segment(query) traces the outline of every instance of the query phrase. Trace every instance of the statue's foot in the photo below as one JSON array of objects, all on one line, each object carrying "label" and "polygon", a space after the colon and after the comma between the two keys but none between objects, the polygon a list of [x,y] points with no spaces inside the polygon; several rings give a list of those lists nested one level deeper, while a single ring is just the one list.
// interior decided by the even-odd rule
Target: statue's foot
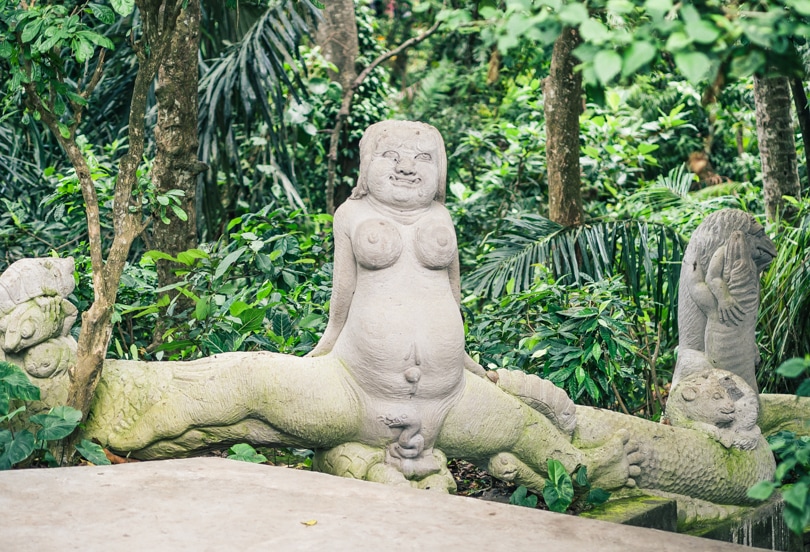
[{"label": "statue's foot", "polygon": [[487,468],[489,473],[493,476],[504,481],[517,483],[537,492],[542,492],[545,486],[545,479],[520,460],[514,454],[504,452],[495,455],[489,460]]},{"label": "statue's foot", "polygon": [[387,462],[387,455],[385,450],[353,442],[340,445],[326,451],[317,451],[313,460],[313,470],[349,478],[366,480],[396,486],[406,486],[452,493],[456,491],[456,483],[448,469],[446,456],[436,448],[427,451],[431,458],[404,459],[423,464],[425,468],[431,465],[431,471],[422,477],[411,474],[409,478],[399,469],[399,465]]},{"label": "statue's foot", "polygon": [[440,467],[440,471],[424,478],[411,481],[411,485],[421,489],[437,491],[447,493],[455,493],[457,489],[456,483],[447,466],[447,459],[443,452],[436,449],[432,449],[432,454],[436,462]]},{"label": "statue's foot", "polygon": [[624,487],[636,487],[636,479],[642,472],[641,466],[647,457],[640,449],[638,442],[632,439],[629,432],[624,429],[619,431],[617,435],[602,446],[594,449],[584,451],[587,458],[586,463],[592,478],[592,486],[610,490],[617,490]]},{"label": "statue's foot", "polygon": [[[329,450],[316,452],[313,461],[313,469],[324,473],[357,479],[368,479],[372,468],[383,463],[385,456],[383,450],[355,442],[350,442],[339,445]],[[404,482],[404,477],[399,476]]]}]

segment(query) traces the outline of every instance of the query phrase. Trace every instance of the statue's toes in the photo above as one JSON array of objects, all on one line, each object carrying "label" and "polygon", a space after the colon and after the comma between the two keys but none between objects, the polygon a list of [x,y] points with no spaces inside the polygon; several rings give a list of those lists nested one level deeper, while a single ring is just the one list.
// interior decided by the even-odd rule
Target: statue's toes
[{"label": "statue's toes", "polygon": [[499,479],[505,481],[513,481],[517,475],[519,469],[517,459],[511,453],[498,453],[489,460],[488,466],[488,470],[490,474]]}]

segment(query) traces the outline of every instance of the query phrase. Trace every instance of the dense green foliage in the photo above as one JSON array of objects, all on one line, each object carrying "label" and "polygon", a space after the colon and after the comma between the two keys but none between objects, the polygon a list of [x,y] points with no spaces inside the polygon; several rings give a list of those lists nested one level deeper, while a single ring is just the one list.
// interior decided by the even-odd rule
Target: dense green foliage
[{"label": "dense green foliage", "polygon": [[[724,207],[737,207],[759,215],[764,212],[750,79],[743,78],[715,90],[716,102],[704,102],[705,85],[691,68],[697,53],[714,59],[735,27],[703,28],[704,35],[692,35],[689,10],[663,2],[647,1],[647,9],[674,11],[669,37],[685,32],[686,40],[665,47],[674,57],[656,60],[644,45],[663,23],[661,18],[643,19],[635,3],[610,2],[589,14],[575,3],[561,4],[548,25],[576,24],[593,46],[602,26],[607,34],[586,63],[586,72],[595,73],[595,57],[617,43],[621,66],[606,64],[596,75],[596,82],[623,84],[587,90],[580,122],[581,156],[586,225],[564,230],[544,218],[548,203],[542,82],[548,73],[549,40],[537,39],[519,17],[526,5],[508,2],[503,11],[485,3],[472,10],[445,12],[446,24],[426,42],[408,51],[404,73],[394,60],[375,69],[356,93],[341,156],[349,162],[339,168],[339,183],[352,184],[356,174],[357,141],[366,125],[386,117],[421,119],[440,128],[448,150],[448,207],[456,224],[462,263],[463,306],[470,353],[486,367],[521,369],[549,378],[583,403],[657,416],[671,372],[677,343],[676,293],[682,249],[702,217]],[[174,286],[188,302],[169,299],[168,289],[157,289],[154,261],[167,256],[137,241],[121,283],[109,355],[122,358],[189,359],[222,351],[264,349],[302,355],[310,350],[325,326],[331,282],[331,240],[329,220],[323,213],[328,137],[342,95],[339,85],[328,78],[329,64],[310,40],[264,65],[284,72],[247,119],[252,87],[228,89],[214,72],[203,78],[205,148],[220,148],[216,174],[209,174],[201,204],[207,228],[203,245],[174,257],[183,280]],[[23,256],[56,254],[76,257],[78,286],[73,298],[82,311],[92,302],[84,209],[75,175],[53,142],[24,113],[18,96],[4,95],[7,117],[0,129],[0,161],[10,176],[0,183],[0,269]],[[808,297],[808,202],[797,200],[800,214],[794,227],[768,226],[780,256],[765,276],[759,339],[764,361],[761,382],[766,389],[791,388],[772,369],[784,359],[810,351],[810,336],[804,319]],[[99,194],[105,243],[109,240],[116,161],[128,147],[119,137],[122,125],[120,97],[132,84],[131,54],[117,23],[91,3],[79,23],[92,26],[89,44],[116,45],[78,131]],[[359,3],[360,69],[386,50],[427,27],[439,11],[429,2],[415,4],[407,24],[380,6]],[[761,37],[760,19],[750,19],[725,71],[747,73],[774,37]],[[786,49],[802,27],[804,4],[792,0],[761,20],[785,22]],[[158,220],[177,200],[150,192],[149,155],[139,170],[139,191]],[[265,2],[244,13],[256,26],[235,35],[272,42]],[[66,73],[80,80],[82,41],[63,45]],[[214,41],[202,48],[208,59],[248,59],[246,52]],[[687,164],[696,151],[710,158],[716,178],[699,180]],[[237,65],[210,61],[206,66],[238,82]],[[641,33],[628,38],[616,21],[640,25]],[[302,33],[309,22],[303,16],[290,32]],[[645,76],[626,69],[634,64],[652,69]],[[229,127],[213,124],[228,112]],[[529,20],[542,26],[536,9]]]},{"label": "dense green foliage", "polygon": [[[0,361],[0,470],[39,464],[51,466],[59,466],[61,460],[54,455],[55,451],[63,452],[62,447],[58,445],[59,441],[71,435],[78,426],[82,416],[80,411],[66,406],[57,406],[48,411],[28,416],[26,411],[30,402],[40,400],[40,389],[29,381],[28,377],[19,367],[4,361]],[[99,445],[83,439],[76,447],[79,453],[92,463],[98,465],[110,463]]]},{"label": "dense green foliage", "polygon": [[[810,524],[810,437],[797,435],[790,431],[781,431],[767,439],[776,456],[778,462],[773,481],[762,481],[749,490],[748,495],[759,500],[765,500],[778,490],[784,501],[783,517],[789,528],[800,536]],[[776,371],[782,376],[792,379],[807,375],[810,368],[810,355],[803,358],[793,358],[782,363]],[[797,391],[797,395],[806,397],[810,395],[810,379],[803,379]]]}]

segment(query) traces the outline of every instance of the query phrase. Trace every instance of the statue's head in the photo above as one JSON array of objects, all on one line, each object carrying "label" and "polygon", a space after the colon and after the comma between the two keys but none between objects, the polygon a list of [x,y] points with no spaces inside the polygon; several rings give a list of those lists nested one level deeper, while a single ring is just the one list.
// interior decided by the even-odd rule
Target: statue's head
[{"label": "statue's head", "polygon": [[777,252],[774,243],[766,234],[763,226],[749,213],[736,209],[723,209],[708,216],[701,225],[704,238],[700,254],[701,262],[705,270],[712,256],[719,246],[727,244],[731,237],[732,233],[739,231],[744,235],[750,250],[751,257],[759,272],[767,268],[775,257]]},{"label": "statue's head", "polygon": [[436,128],[420,122],[390,120],[377,123],[367,128],[360,142],[360,169],[358,182],[350,198],[359,199],[367,195],[389,206],[402,210],[409,210],[427,206],[434,200],[444,203],[446,195],[446,178],[447,160],[443,139]]},{"label": "statue's head", "polygon": [[54,302],[59,308],[46,309],[35,298],[19,305],[8,314],[0,318],[0,347],[7,352],[15,353],[36,345],[60,334],[63,327],[65,317],[60,304],[61,299],[55,299]]}]

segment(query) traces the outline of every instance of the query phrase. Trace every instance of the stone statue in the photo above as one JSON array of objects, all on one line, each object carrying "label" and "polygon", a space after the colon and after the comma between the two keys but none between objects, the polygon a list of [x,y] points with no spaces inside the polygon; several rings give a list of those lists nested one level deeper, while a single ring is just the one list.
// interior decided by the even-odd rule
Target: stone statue
[{"label": "stone statue", "polygon": [[335,257],[333,286],[328,326],[311,356],[329,354],[344,362],[363,404],[364,420],[358,439],[365,444],[386,446],[386,461],[408,477],[428,475],[440,471],[431,449],[449,409],[460,399],[464,386],[464,365],[483,372],[465,353],[463,325],[460,312],[460,284],[458,251],[453,224],[444,204],[446,184],[446,157],[443,139],[435,128],[419,122],[387,121],[369,126],[360,143],[360,176],[351,198],[337,210],[334,220]]},{"label": "stone statue", "polygon": [[75,288],[73,258],[39,258],[20,260],[12,264],[0,277],[0,360],[6,360],[21,365],[33,378],[48,378],[58,376],[76,362],[77,341],[69,334],[77,316],[77,308],[66,299]]},{"label": "stone statue", "polygon": [[760,360],[756,347],[755,326],[758,312],[760,287],[759,276],[777,254],[774,244],[765,234],[764,229],[750,214],[734,209],[724,209],[708,216],[695,231],[686,249],[682,265],[679,293],[679,356],[671,385],[676,386],[682,377],[703,369],[703,358],[714,368],[731,372],[741,377],[754,391],[758,390],[754,371]]},{"label": "stone statue", "polygon": [[[437,130],[423,123],[388,121],[369,127],[361,142],[360,178],[352,198],[334,215],[335,269],[329,321],[323,338],[306,358],[264,352],[226,353],[189,362],[106,361],[83,434],[115,451],[143,459],[177,457],[246,441],[256,446],[297,446],[316,450],[313,466],[325,472],[391,484],[448,491],[456,487],[446,467],[446,457],[463,458],[488,469],[492,475],[543,491],[549,458],[559,460],[570,474],[584,464],[592,485],[622,494],[637,489],[724,505],[748,504],[747,488],[774,475],[774,459],[765,439],[756,427],[756,394],[741,376],[720,371],[706,356],[706,332],[717,324],[745,325],[749,300],[737,287],[751,280],[751,262],[761,267],[770,242],[747,238],[752,226],[738,226],[742,239],[729,230],[717,244],[686,251],[695,264],[688,285],[694,325],[680,357],[697,369],[683,372],[668,425],[598,409],[575,406],[565,392],[539,377],[505,370],[487,373],[466,354],[459,304],[459,268],[456,238],[448,212],[443,206],[446,164],[443,142]],[[799,426],[795,407],[762,399],[769,429]],[[67,374],[58,370],[37,382],[54,390],[66,388]],[[46,400],[57,401],[60,393],[52,391]]]}]

